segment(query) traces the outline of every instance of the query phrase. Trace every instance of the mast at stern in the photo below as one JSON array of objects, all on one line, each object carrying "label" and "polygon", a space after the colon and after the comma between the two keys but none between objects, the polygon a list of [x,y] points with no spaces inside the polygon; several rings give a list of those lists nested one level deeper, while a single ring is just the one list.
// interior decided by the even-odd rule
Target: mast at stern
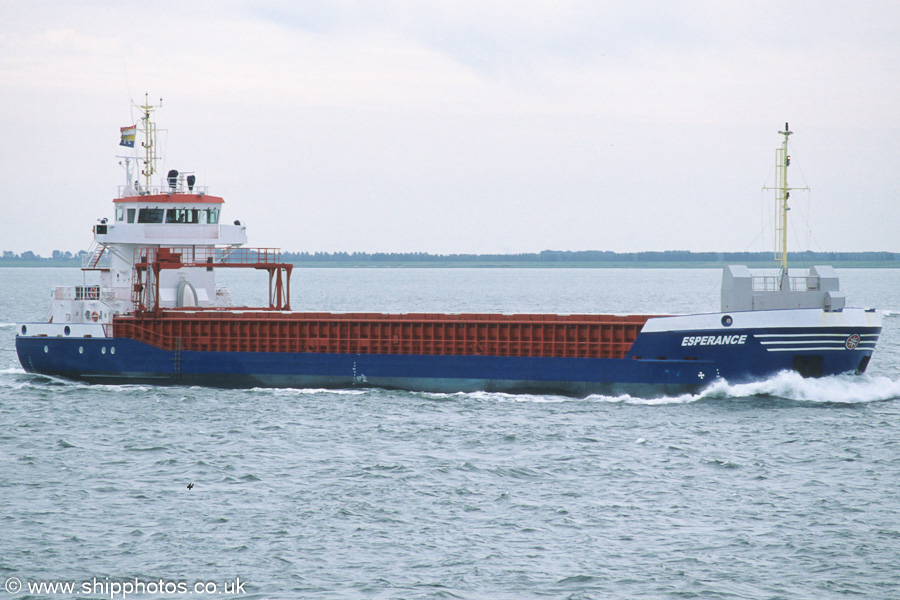
[{"label": "mast at stern", "polygon": [[141,172],[145,179],[144,189],[148,191],[151,187],[151,177],[156,171],[156,163],[158,159],[157,146],[157,131],[156,124],[151,121],[150,116],[152,111],[162,106],[162,98],[157,106],[149,103],[148,94],[145,94],[145,101],[144,105],[137,105],[143,112],[141,119],[141,130],[144,135],[144,140],[141,145],[144,149],[144,167]]}]

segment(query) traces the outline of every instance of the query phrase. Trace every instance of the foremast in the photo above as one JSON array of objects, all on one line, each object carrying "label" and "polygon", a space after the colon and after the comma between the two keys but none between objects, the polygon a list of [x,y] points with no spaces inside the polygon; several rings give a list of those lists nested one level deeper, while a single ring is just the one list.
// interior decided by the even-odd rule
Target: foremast
[{"label": "foremast", "polygon": [[788,182],[788,169],[791,161],[788,151],[789,136],[793,134],[786,121],[784,130],[777,132],[784,137],[781,146],[776,149],[776,179],[774,187],[763,187],[776,192],[775,238],[775,257],[780,263],[780,273],[776,276],[753,276],[748,268],[742,265],[729,265],[724,268],[721,292],[721,312],[740,311],[798,309],[809,308],[820,308],[828,312],[841,312],[845,305],[845,295],[841,292],[837,274],[832,266],[813,266],[807,274],[790,277],[787,262],[787,216],[790,209],[789,200],[791,191],[809,189],[805,187],[791,187]]},{"label": "foremast", "polygon": [[789,136],[793,134],[786,121],[784,130],[777,132],[784,137],[781,147],[776,149],[776,179],[774,188],[767,188],[775,191],[776,197],[775,232],[775,257],[780,263],[779,283],[780,289],[788,289],[789,284],[787,258],[787,223],[789,207],[788,202],[791,190],[804,190],[809,188],[803,187],[789,187],[788,182],[788,168],[791,160],[788,151]]}]

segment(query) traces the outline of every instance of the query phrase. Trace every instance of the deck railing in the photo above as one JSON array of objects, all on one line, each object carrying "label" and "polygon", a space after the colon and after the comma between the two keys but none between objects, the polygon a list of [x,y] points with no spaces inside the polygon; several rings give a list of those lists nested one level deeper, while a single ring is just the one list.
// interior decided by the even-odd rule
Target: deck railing
[{"label": "deck railing", "polygon": [[[782,276],[752,276],[752,291],[757,292],[772,292],[781,290]],[[820,286],[818,276],[809,275],[807,276],[793,276],[789,277],[789,286],[790,291],[818,291]]]},{"label": "deck railing", "polygon": [[194,194],[203,196],[208,194],[208,186],[199,186],[195,185],[190,189],[179,175],[179,179],[174,187],[167,185],[156,185],[148,187],[118,186],[118,198],[137,197],[151,195],[166,195],[174,193],[183,194]]},{"label": "deck railing", "polygon": [[219,247],[197,246],[187,246],[181,247],[147,247],[137,248],[134,253],[134,264],[161,262],[175,262],[182,263],[186,266],[241,266],[272,265],[281,264],[280,249],[274,248]]}]

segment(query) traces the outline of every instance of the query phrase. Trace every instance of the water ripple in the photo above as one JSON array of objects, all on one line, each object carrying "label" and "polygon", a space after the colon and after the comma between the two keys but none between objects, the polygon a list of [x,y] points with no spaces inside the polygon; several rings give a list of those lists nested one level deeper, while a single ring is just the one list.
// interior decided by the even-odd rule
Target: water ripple
[{"label": "water ripple", "polygon": [[[900,597],[900,501],[896,492],[900,485],[900,321],[890,313],[869,375],[807,380],[786,373],[752,385],[715,382],[698,394],[649,400],[625,396],[566,397],[520,394],[429,394],[376,390],[214,390],[193,387],[95,386],[24,374],[10,351],[0,357],[0,579],[55,580],[125,579],[247,582],[243,599],[424,598],[711,598]],[[558,278],[562,275],[507,273],[508,277]],[[343,284],[333,289],[335,297],[355,292]],[[678,275],[689,280],[706,275],[689,272]],[[615,272],[589,275],[615,279]],[[457,273],[467,281],[480,275]]]}]

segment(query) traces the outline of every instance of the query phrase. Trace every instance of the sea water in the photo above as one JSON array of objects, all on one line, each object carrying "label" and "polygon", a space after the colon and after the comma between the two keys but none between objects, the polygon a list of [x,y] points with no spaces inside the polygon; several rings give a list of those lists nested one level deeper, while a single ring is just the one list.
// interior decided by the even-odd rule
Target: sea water
[{"label": "sea water", "polygon": [[[81,284],[81,273],[74,269],[0,269],[0,595],[18,598],[286,598],[895,598],[900,590],[900,270],[841,270],[850,305],[885,309],[884,331],[866,375],[805,380],[789,373],[746,386],[717,383],[697,395],[650,400],[630,397],[415,393],[375,390],[251,389],[87,385],[23,373],[14,353],[14,322],[41,320],[49,307],[51,286]],[[294,271],[291,302],[297,310],[429,312],[669,313],[718,310],[718,270],[323,269]],[[223,272],[236,303],[263,303],[268,289],[265,275]]]}]

